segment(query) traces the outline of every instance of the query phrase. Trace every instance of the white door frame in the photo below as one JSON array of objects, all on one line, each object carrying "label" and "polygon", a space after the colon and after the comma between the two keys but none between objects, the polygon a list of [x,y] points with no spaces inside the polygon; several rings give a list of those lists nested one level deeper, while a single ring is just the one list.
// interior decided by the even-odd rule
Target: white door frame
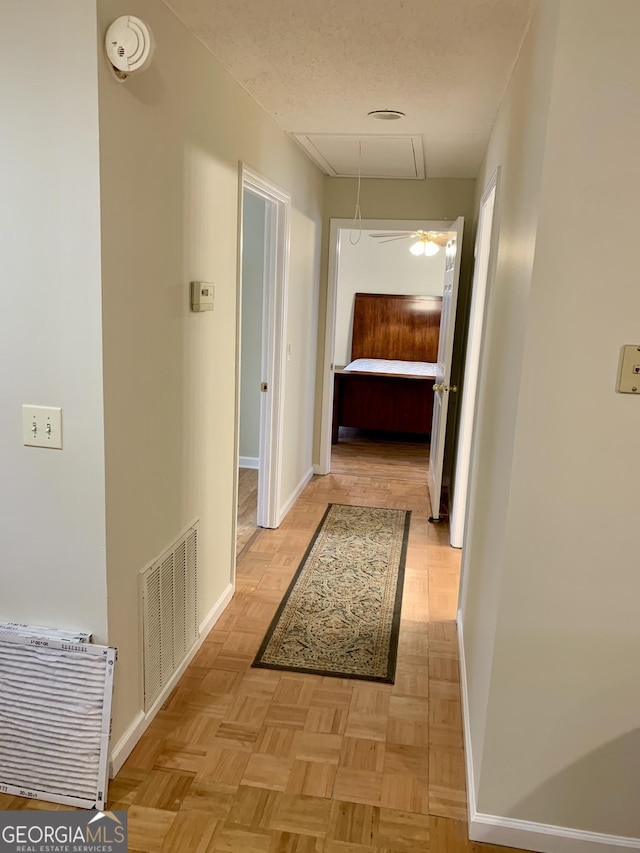
[{"label": "white door frame", "polygon": [[[314,473],[324,475],[330,473],[331,465],[331,430],[333,414],[333,357],[335,342],[336,311],[340,245],[340,231],[353,228],[353,219],[330,219],[327,295],[325,324],[320,443],[319,464],[314,466]],[[419,230],[448,231],[455,221],[366,219],[361,222],[362,230],[379,230],[390,231]]]},{"label": "white door frame", "polygon": [[240,162],[239,201],[238,274],[236,311],[236,396],[233,548],[235,553],[237,512],[240,409],[240,385],[242,314],[242,255],[243,197],[245,189],[271,203],[266,205],[265,246],[265,278],[262,327],[262,355],[261,382],[266,383],[268,391],[261,393],[260,418],[258,509],[257,524],[262,527],[277,527],[281,493],[283,409],[284,401],[285,351],[290,243],[290,194],[244,164]]},{"label": "white door frame", "polygon": [[469,316],[462,399],[458,436],[450,526],[450,543],[452,547],[462,548],[465,534],[472,448],[479,373],[485,328],[484,318],[488,292],[495,272],[498,236],[496,209],[498,204],[499,166],[484,189],[480,203],[474,257],[474,266],[471,303]]}]

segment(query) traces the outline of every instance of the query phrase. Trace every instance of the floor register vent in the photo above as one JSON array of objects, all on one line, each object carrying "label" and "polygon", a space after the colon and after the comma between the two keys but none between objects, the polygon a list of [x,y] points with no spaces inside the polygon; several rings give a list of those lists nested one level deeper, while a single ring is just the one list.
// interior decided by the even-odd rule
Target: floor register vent
[{"label": "floor register vent", "polygon": [[195,522],[178,541],[142,572],[142,591],[144,662],[144,708],[148,711],[192,648],[199,636],[197,587],[198,547],[198,526]]}]

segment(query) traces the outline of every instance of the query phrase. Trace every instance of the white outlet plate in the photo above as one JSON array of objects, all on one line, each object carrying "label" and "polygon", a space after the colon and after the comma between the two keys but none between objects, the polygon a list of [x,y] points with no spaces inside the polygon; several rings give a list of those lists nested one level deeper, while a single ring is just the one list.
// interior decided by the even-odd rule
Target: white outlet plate
[{"label": "white outlet plate", "polygon": [[618,380],[617,390],[622,393],[640,394],[640,345],[626,345],[622,347]]},{"label": "white outlet plate", "polygon": [[24,404],[22,408],[23,416],[23,442],[25,446],[44,447],[55,449],[62,449],[62,409],[58,407],[47,407]]}]

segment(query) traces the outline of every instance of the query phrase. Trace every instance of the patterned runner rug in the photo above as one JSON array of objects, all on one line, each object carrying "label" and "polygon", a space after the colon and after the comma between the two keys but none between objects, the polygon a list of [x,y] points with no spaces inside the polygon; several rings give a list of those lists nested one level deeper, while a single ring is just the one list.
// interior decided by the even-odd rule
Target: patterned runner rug
[{"label": "patterned runner rug", "polygon": [[411,512],[403,510],[330,504],[270,626],[253,663],[257,667],[394,683],[405,562]]}]

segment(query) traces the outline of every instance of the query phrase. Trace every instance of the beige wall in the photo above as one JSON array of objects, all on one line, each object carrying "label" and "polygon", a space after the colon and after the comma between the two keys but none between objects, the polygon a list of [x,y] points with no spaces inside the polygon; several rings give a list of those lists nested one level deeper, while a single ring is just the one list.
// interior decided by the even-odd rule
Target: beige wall
[{"label": "beige wall", "polygon": [[[475,181],[467,179],[438,179],[419,180],[362,179],[360,203],[363,219],[413,219],[454,220],[459,214],[469,218],[474,213],[472,204]],[[334,218],[348,218],[353,216],[357,189],[357,180],[348,178],[337,178],[325,177],[325,194],[324,215],[327,220]]]},{"label": "beige wall", "polygon": [[[466,179],[384,180],[378,179],[363,179],[361,183],[361,210],[364,219],[435,220],[452,220],[464,215],[466,230],[474,217],[474,198],[476,181]],[[358,182],[354,179],[325,177],[324,224],[322,247],[322,264],[318,322],[318,371],[316,377],[316,416],[314,438],[314,461],[318,462],[320,445],[320,411],[322,395],[322,370],[324,362],[324,339],[326,319],[326,292],[328,269],[329,224],[332,218],[348,219],[353,216]],[[459,339],[464,333],[469,296],[468,286],[473,247],[467,230],[463,250],[459,304]],[[454,379],[459,376],[462,354],[459,346],[454,353]],[[449,474],[453,456],[453,439],[449,438],[445,468]],[[452,428],[456,418],[455,401],[450,407]]]},{"label": "beige wall", "polygon": [[[107,544],[110,640],[120,648],[113,733],[116,742],[141,708],[141,671],[138,612],[138,573],[196,517],[201,523],[199,612],[204,619],[230,583],[233,555],[236,388],[236,322],[238,231],[238,161],[242,161],[292,194],[288,335],[292,353],[286,369],[284,443],[287,450],[282,479],[282,502],[290,496],[311,466],[316,321],[323,178],[318,170],[231,78],[163,4],[153,0],[98,0],[100,34],[117,14],[133,13],[148,21],[158,42],[153,64],[147,71],[122,85],[113,80],[103,63],[100,70],[100,129],[102,204],[105,413],[107,473]],[[215,311],[193,315],[188,306],[188,281],[206,280],[215,284]]]},{"label": "beige wall", "polygon": [[[487,346],[483,357],[473,472],[472,515],[464,558],[465,584],[462,606],[473,759],[478,811],[489,814],[613,835],[640,837],[636,784],[640,752],[640,683],[637,677],[640,640],[636,606],[640,596],[634,504],[638,475],[639,400],[615,393],[619,347],[637,340],[640,292],[628,252],[615,248],[633,245],[637,226],[640,60],[634,35],[640,29],[640,7],[632,0],[614,0],[604,8],[593,0],[542,2],[496,125],[485,168],[485,176],[500,162],[504,170],[499,206],[500,242],[497,272],[489,303]],[[605,219],[616,244],[595,252],[591,223]]]},{"label": "beige wall", "polygon": [[[0,32],[2,190],[0,194],[0,256],[2,260],[2,303],[0,309],[0,473],[2,507],[0,515],[0,619],[92,632],[99,643],[107,640],[101,309],[100,222],[98,159],[97,61],[95,48],[96,6],[83,0],[3,4]],[[63,408],[63,450],[23,447],[21,407],[25,403]],[[74,49],[62,49],[71,32]]]}]

